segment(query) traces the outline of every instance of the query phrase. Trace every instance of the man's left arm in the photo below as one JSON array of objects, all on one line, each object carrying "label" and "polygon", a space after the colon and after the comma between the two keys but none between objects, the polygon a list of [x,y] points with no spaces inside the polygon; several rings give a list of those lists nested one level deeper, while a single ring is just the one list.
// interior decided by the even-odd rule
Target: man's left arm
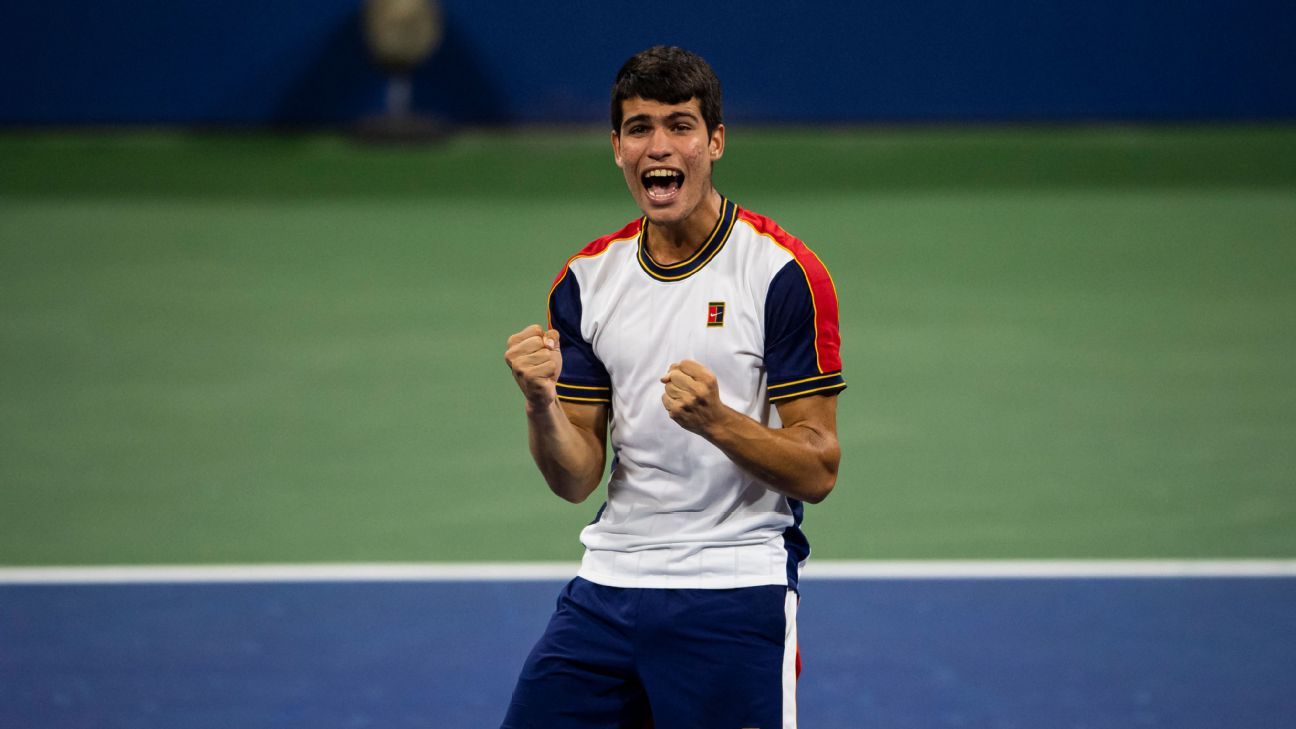
[{"label": "man's left arm", "polygon": [[811,503],[823,501],[835,486],[840,457],[836,428],[836,394],[808,395],[776,403],[783,427],[771,428],[721,403],[716,376],[704,365],[692,360],[685,360],[671,366],[661,380],[665,386],[663,403],[672,419],[682,427],[707,439],[745,470],[759,478],[772,489],[788,497]]}]

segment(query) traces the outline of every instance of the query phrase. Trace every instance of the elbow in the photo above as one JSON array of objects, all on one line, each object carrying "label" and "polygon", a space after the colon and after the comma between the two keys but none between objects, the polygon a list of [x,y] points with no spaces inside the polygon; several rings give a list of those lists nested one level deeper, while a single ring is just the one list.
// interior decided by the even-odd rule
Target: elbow
[{"label": "elbow", "polygon": [[827,477],[811,485],[801,500],[806,503],[813,504],[818,504],[824,501],[832,491],[836,484],[836,474],[832,473]]},{"label": "elbow", "polygon": [[802,501],[812,504],[818,504],[825,500],[832,491],[836,485],[840,458],[840,449],[834,444],[821,458],[821,469],[812,483],[807,484],[806,493]]},{"label": "elbow", "polygon": [[809,504],[817,504],[823,502],[834,489],[837,479],[836,466],[820,470],[811,476],[802,475],[794,480],[774,481],[768,481],[772,489],[785,496]]},{"label": "elbow", "polygon": [[558,489],[553,489],[554,493],[567,502],[573,504],[578,504],[582,503],[588,498],[589,492],[570,491],[566,491]]},{"label": "elbow", "polygon": [[550,490],[556,495],[571,504],[581,504],[597,489],[600,480],[596,478],[591,481],[566,482],[559,480],[549,480]]}]

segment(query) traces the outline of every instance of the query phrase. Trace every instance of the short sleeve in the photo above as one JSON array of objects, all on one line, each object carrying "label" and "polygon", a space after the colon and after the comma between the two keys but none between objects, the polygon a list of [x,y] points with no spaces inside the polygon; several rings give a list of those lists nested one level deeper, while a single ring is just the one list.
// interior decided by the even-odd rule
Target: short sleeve
[{"label": "short sleeve", "polygon": [[836,293],[825,267],[811,254],[808,266],[793,258],[771,279],[765,305],[765,362],[769,400],[775,402],[811,394],[829,394],[839,392],[847,387],[841,372],[839,323]]},{"label": "short sleeve", "polygon": [[606,369],[594,352],[592,345],[581,336],[582,309],[579,282],[570,268],[565,268],[558,278],[549,296],[549,326],[558,331],[563,362],[557,385],[557,395],[560,400],[580,402],[597,402],[610,403],[611,381]]}]

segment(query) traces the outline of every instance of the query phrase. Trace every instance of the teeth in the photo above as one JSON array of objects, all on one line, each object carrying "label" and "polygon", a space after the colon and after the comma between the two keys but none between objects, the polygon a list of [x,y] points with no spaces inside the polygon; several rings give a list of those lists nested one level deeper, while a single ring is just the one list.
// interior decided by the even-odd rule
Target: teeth
[{"label": "teeth", "polygon": [[678,174],[674,171],[665,169],[650,170],[644,175],[647,177],[674,177]]}]

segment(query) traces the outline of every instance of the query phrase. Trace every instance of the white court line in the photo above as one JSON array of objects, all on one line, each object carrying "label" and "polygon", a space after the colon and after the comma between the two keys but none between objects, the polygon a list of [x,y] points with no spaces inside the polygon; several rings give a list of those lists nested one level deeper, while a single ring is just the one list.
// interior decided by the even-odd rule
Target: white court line
[{"label": "white court line", "polygon": [[0,568],[0,584],[50,584],[205,583],[350,582],[537,581],[572,579],[580,565],[574,563],[350,563],[322,564],[164,565],[65,567]]},{"label": "white court line", "polygon": [[[341,582],[426,582],[557,581],[570,579],[577,573],[577,563],[376,563],[106,566],[0,567],[0,585],[38,584],[244,583]],[[920,561],[843,561],[821,560],[809,562],[802,579],[866,579],[889,580],[1155,578],[1296,578],[1296,560],[1121,560],[1099,561],[1055,560]]]},{"label": "white court line", "polygon": [[1296,577],[1296,560],[987,560],[983,561],[830,561],[810,562],[802,573],[805,579],[994,579],[1053,578],[1072,579],[1095,578],[1184,578],[1251,577]]}]

